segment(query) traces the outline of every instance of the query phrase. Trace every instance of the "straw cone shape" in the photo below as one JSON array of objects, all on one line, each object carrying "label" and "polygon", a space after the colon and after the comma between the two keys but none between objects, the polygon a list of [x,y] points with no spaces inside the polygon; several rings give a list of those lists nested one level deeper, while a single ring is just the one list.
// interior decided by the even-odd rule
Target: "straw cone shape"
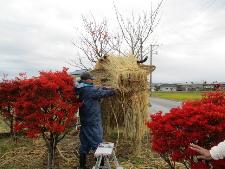
[{"label": "straw cone shape", "polygon": [[148,116],[148,105],[149,101],[148,88],[147,76],[154,70],[155,66],[150,66],[139,64],[137,64],[137,59],[132,56],[125,57],[119,56],[108,56],[97,61],[95,68],[92,73],[95,77],[95,84],[101,86],[105,86],[120,90],[116,96],[110,98],[104,99],[101,105],[102,106],[103,126],[105,135],[109,135],[113,131],[119,129],[123,134],[124,138],[133,140],[136,142],[140,142],[144,135],[147,130],[146,127],[145,122]]}]

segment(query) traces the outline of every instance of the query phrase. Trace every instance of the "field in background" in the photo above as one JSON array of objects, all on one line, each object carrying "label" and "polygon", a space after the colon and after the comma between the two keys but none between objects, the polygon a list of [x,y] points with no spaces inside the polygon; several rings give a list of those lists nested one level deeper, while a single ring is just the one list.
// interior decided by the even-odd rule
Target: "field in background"
[{"label": "field in background", "polygon": [[200,100],[202,97],[203,92],[195,91],[191,92],[152,92],[151,96],[153,97],[157,97],[160,98],[173,100],[180,101],[185,101],[196,100]]}]

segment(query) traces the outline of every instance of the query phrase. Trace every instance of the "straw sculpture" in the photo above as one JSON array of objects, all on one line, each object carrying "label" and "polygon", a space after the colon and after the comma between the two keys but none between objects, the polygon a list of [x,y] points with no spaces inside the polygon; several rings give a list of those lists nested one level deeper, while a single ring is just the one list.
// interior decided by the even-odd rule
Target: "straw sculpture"
[{"label": "straw sculpture", "polygon": [[[155,66],[149,66],[137,63],[137,59],[132,56],[125,57],[119,56],[113,56],[111,55],[98,60],[96,64],[95,69],[91,72],[96,78],[94,82],[96,85],[108,87],[116,89],[118,91],[116,96],[104,99],[101,104],[102,110],[104,134],[109,135],[115,130],[122,133],[124,139],[132,139],[135,144],[140,144],[141,141],[147,129],[145,123],[148,116],[149,111],[149,97],[147,76],[154,70]],[[135,145],[137,147],[141,145],[136,145]]]}]

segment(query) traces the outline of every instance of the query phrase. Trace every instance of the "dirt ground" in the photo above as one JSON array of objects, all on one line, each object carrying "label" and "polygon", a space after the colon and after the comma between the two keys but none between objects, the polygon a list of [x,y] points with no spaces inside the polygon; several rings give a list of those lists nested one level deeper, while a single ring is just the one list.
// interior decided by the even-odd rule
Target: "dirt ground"
[{"label": "dirt ground", "polygon": [[[38,139],[32,140],[24,138],[19,138],[16,142],[9,138],[0,139],[0,169],[46,169],[46,150],[45,145],[42,139]],[[120,141],[116,148],[116,155],[119,160],[121,166],[125,169],[169,169],[168,165],[155,153],[151,152],[149,140],[147,137],[143,139],[141,150],[139,155],[133,155],[133,149],[132,142],[124,142],[122,138],[119,140],[111,138],[107,140],[113,142]],[[79,159],[79,138],[77,134],[70,134],[62,140],[59,144],[57,150],[57,155],[55,167],[57,169],[76,169],[79,163],[78,157]],[[87,162],[88,168],[92,168],[95,163],[93,152],[90,152],[88,156]],[[177,169],[183,169],[185,168],[178,164]]]}]

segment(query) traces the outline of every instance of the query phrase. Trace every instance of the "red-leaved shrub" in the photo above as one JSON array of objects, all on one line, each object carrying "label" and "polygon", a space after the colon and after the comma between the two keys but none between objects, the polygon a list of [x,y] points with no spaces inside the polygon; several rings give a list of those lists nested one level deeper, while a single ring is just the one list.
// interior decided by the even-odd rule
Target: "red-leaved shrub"
[{"label": "red-leaved shrub", "polygon": [[0,83],[0,114],[2,118],[5,122],[10,128],[10,131],[11,135],[14,135],[13,124],[14,126],[15,120],[15,113],[14,104],[16,101],[19,95],[19,79],[13,80],[2,79],[2,80]]},{"label": "red-leaved shrub", "polygon": [[181,107],[171,109],[170,112],[164,115],[160,112],[150,116],[152,120],[147,123],[147,125],[150,129],[152,137],[152,149],[160,154],[161,157],[168,162],[171,168],[174,168],[172,161],[177,161],[183,163],[187,168],[198,169],[210,169],[210,166],[216,169],[220,169],[225,168],[225,161],[223,160],[205,162],[200,160],[198,162],[196,158],[195,159],[196,153],[188,147],[190,143],[194,143],[199,145],[205,148],[209,149],[225,139],[225,92],[213,92],[205,94],[201,100],[199,101],[184,102]]},{"label": "red-leaved shrub", "polygon": [[21,79],[19,86],[20,91],[19,96],[15,103],[16,122],[14,126],[15,131],[23,132],[25,134],[29,137],[33,138],[34,137],[42,136],[46,143],[48,150],[48,164],[47,168],[53,168],[55,159],[55,155],[56,147],[59,141],[63,139],[66,134],[73,128],[75,127],[77,118],[76,117],[76,113],[79,107],[79,103],[74,89],[74,85],[73,78],[67,73],[67,69],[63,69],[62,71],[52,72],[40,72],[40,76],[22,80]]}]

